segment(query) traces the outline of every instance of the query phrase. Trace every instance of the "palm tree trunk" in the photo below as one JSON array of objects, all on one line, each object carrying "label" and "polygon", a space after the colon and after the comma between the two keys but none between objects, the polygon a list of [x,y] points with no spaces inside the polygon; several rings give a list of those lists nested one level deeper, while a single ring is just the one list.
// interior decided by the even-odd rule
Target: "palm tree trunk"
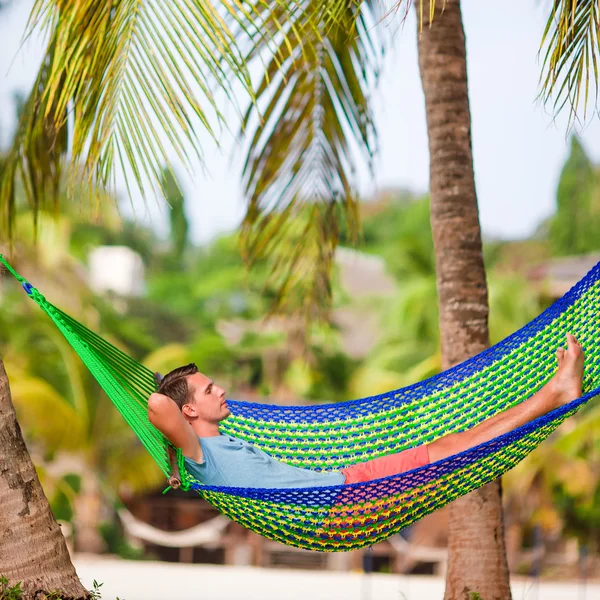
[{"label": "palm tree trunk", "polygon": [[[431,220],[435,250],[443,369],[448,368],[485,349],[489,344],[488,321],[488,298],[473,168],[470,114],[467,83],[465,38],[459,0],[438,0],[434,20],[430,23],[427,1],[418,44],[420,73],[425,97],[430,157]],[[476,593],[486,600],[503,600],[511,598],[505,546],[500,484],[498,480],[454,502],[450,509],[449,542],[449,559],[446,580],[445,600],[469,600]]]},{"label": "palm tree trunk", "polygon": [[6,576],[12,585],[22,581],[23,600],[33,599],[58,591],[66,598],[87,599],[89,594],[81,584],[71,562],[64,538],[51,510],[24,442],[11,399],[8,378],[0,358],[0,575]]}]

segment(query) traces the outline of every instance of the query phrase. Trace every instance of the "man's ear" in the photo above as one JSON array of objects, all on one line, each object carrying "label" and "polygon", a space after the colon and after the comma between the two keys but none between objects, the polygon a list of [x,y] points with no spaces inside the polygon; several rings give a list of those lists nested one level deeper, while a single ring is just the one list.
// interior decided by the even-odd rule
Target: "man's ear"
[{"label": "man's ear", "polygon": [[196,412],[196,408],[194,404],[187,403],[182,406],[182,411],[185,416],[189,418],[196,418],[197,416]]}]

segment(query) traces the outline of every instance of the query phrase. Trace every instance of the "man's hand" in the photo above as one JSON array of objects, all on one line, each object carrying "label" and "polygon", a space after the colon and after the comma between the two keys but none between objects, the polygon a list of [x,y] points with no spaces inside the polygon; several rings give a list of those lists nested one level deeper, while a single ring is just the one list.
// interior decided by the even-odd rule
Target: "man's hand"
[{"label": "man's hand", "polygon": [[185,456],[199,463],[203,460],[201,447],[197,436],[189,422],[187,422],[176,403],[166,395],[154,393],[149,397],[148,404],[148,414],[150,422],[176,447],[181,449]]}]

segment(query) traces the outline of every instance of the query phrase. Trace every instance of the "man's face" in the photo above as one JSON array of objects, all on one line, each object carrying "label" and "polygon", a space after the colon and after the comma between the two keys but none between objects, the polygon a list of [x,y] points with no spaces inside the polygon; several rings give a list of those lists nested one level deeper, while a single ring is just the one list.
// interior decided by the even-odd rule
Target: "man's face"
[{"label": "man's face", "polygon": [[209,378],[201,373],[196,373],[187,377],[188,385],[193,388],[193,402],[185,405],[183,411],[187,416],[211,423],[218,423],[226,418],[230,415],[230,411],[226,404],[225,390],[217,385]]}]

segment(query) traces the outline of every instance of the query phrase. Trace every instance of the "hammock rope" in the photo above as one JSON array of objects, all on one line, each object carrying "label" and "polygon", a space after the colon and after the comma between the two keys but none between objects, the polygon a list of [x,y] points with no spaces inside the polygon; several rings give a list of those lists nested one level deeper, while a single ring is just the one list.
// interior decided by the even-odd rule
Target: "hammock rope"
[{"label": "hammock rope", "polygon": [[[292,489],[233,488],[204,486],[187,473],[181,450],[176,452],[182,489],[196,491],[229,518],[270,539],[293,546],[320,551],[344,551],[371,545],[392,535],[431,512],[503,474],[518,463],[565,420],[600,391],[600,262],[569,292],[526,326],[478,355],[430,379],[385,394],[340,403],[305,406],[282,406],[227,400],[232,415],[220,425],[221,432],[252,442],[278,460],[301,467],[319,470],[336,469],[432,441],[450,433],[463,431],[535,394],[556,370],[555,352],[569,332],[575,335],[586,353],[583,396],[515,430],[449,458],[401,474],[371,482],[324,488]],[[30,297],[48,314],[94,376],[168,478],[171,474],[167,440],[148,422],[147,399],[156,388],[154,373],[47,301],[39,291],[16,273],[0,254],[0,261],[19,280]]]}]

